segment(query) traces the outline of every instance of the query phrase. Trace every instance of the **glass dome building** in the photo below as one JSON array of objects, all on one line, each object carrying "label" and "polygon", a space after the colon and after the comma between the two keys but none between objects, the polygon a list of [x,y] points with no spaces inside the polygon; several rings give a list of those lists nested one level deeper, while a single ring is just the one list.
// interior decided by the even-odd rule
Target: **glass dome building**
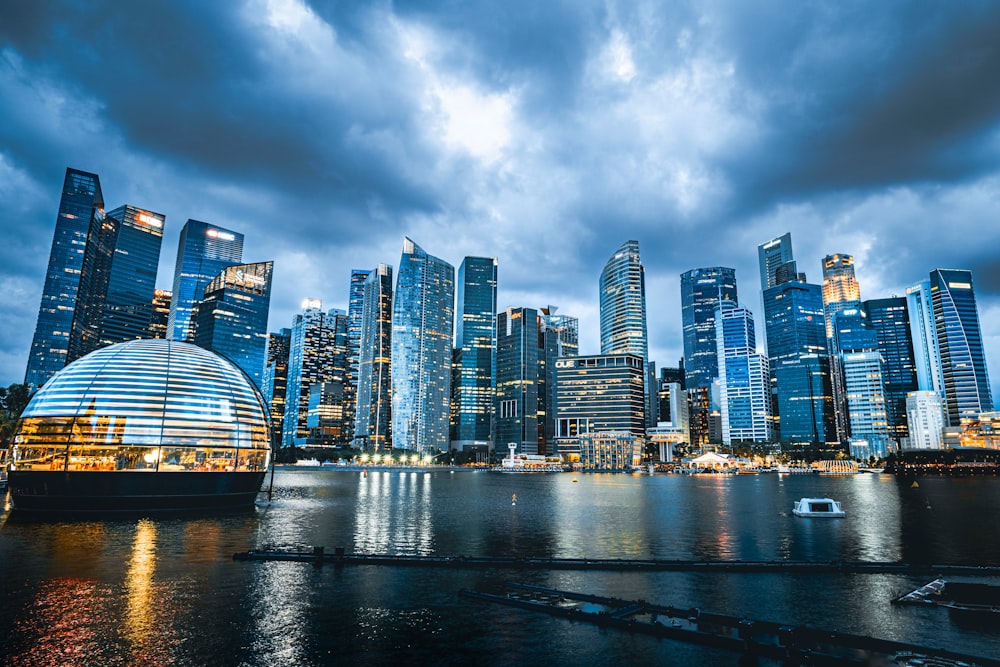
[{"label": "glass dome building", "polygon": [[261,395],[238,367],[214,353],[191,344],[157,339],[131,341],[96,350],[60,370],[39,390],[23,412],[14,440],[9,485],[16,510],[173,510],[252,506],[270,462],[267,412]]}]

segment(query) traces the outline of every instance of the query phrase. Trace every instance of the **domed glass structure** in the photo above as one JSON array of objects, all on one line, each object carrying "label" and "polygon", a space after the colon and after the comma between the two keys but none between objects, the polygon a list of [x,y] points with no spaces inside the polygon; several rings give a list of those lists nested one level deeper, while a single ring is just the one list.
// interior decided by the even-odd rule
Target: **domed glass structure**
[{"label": "domed glass structure", "polygon": [[251,503],[269,463],[268,421],[262,397],[240,368],[212,352],[187,343],[155,339],[131,341],[103,348],[79,359],[54,375],[39,391],[24,410],[14,442],[10,482],[15,507],[64,505],[70,499],[73,508],[90,509],[174,508]]}]

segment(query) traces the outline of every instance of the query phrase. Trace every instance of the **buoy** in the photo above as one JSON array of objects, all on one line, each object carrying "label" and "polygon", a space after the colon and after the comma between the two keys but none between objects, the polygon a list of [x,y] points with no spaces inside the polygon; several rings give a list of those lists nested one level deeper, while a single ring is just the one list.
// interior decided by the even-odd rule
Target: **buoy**
[{"label": "buoy", "polygon": [[573,478],[572,481],[573,483],[577,483],[579,481],[575,478]]},{"label": "buoy", "polygon": [[512,494],[511,505],[514,506],[516,505],[517,498],[516,494]]},{"label": "buoy", "polygon": [[367,470],[365,469],[363,469],[362,473],[362,477],[366,477],[367,475]]}]

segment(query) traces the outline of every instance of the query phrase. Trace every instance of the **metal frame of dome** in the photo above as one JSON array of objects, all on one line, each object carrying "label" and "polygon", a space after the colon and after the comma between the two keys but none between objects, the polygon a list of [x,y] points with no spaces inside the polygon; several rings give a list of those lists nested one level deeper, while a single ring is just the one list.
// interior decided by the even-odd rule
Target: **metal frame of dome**
[{"label": "metal frame of dome", "polygon": [[16,510],[70,511],[129,511],[176,510],[251,506],[270,463],[269,422],[263,399],[250,378],[241,369],[219,355],[187,343],[155,339],[131,341],[102,348],[74,362],[55,374],[34,396],[22,414],[14,441],[9,483]]}]

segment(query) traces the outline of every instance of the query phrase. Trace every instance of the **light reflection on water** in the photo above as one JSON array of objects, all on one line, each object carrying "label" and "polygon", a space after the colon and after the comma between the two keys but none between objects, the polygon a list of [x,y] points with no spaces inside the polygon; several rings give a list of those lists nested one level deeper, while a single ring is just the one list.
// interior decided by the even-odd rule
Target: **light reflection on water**
[{"label": "light reflection on water", "polygon": [[[934,610],[894,610],[887,599],[926,581],[897,575],[818,575],[452,570],[382,567],[320,567],[298,563],[234,563],[232,553],[257,548],[343,547],[349,552],[413,554],[767,560],[902,560],[930,563],[1000,563],[1000,484],[996,479],[925,480],[914,490],[887,477],[742,476],[502,475],[488,473],[293,471],[277,473],[274,503],[246,514],[214,517],[50,523],[7,522],[0,531],[0,665],[318,665],[352,661],[367,664],[394,664],[404,659],[417,664],[559,664],[620,661],[707,664],[720,656],[709,649],[619,634],[470,601],[456,595],[460,588],[496,589],[506,579],[824,627],[991,655],[1000,643],[1000,630],[971,626]],[[803,496],[828,496],[844,502],[845,520],[810,520],[791,517],[792,502]]]}]

